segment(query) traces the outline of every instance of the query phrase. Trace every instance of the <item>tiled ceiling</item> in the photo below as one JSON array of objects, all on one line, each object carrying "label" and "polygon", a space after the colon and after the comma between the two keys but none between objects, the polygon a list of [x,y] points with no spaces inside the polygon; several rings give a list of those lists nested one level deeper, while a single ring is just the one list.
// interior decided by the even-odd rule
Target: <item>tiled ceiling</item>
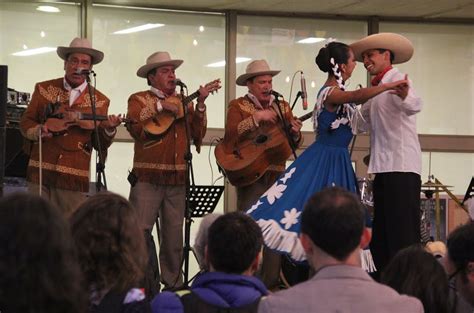
[{"label": "tiled ceiling", "polygon": [[104,0],[96,1],[92,3],[116,5],[124,5],[171,9],[191,10],[225,11],[231,10],[249,12],[260,12],[271,13],[329,15],[362,16],[360,17],[376,16],[394,18],[414,18],[422,20],[437,19],[459,19],[474,20],[474,0],[355,0],[272,0],[151,0]]}]

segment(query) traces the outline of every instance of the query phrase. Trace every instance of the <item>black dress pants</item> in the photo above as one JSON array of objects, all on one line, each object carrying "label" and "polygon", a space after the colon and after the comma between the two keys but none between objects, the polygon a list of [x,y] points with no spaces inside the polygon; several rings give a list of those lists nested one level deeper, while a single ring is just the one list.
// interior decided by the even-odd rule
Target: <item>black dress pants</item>
[{"label": "black dress pants", "polygon": [[420,203],[421,179],[419,175],[415,173],[403,172],[390,172],[386,173],[377,173],[375,178],[373,187],[374,201],[374,215],[372,239],[370,246],[371,252],[379,275],[391,259],[398,251],[413,244],[420,243]]}]

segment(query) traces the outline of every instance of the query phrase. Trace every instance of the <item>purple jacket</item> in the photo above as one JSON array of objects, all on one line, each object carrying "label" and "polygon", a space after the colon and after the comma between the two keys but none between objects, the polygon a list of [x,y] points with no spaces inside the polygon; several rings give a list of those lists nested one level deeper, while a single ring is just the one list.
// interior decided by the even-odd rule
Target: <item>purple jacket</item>
[{"label": "purple jacket", "polygon": [[[192,284],[191,290],[203,300],[210,304],[222,307],[231,308],[240,307],[252,303],[261,297],[269,293],[263,283],[256,277],[218,272],[210,272],[199,275]],[[183,313],[183,308],[179,296],[172,292],[162,292],[155,297],[152,302],[152,313]]]}]

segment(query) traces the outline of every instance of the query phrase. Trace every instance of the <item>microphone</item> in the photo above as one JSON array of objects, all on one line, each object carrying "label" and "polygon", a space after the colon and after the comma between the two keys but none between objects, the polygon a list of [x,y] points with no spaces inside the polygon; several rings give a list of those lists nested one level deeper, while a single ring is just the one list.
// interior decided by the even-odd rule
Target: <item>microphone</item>
[{"label": "microphone", "polygon": [[306,82],[304,76],[303,71],[301,71],[301,78],[300,82],[301,86],[301,94],[303,110],[307,110],[308,106],[307,99]]},{"label": "microphone", "polygon": [[94,74],[96,73],[92,70],[87,69],[83,68],[77,68],[75,72],[75,74],[82,75],[87,75]]},{"label": "microphone", "polygon": [[282,97],[283,97],[283,95],[273,90],[272,90],[269,92],[277,98]]},{"label": "microphone", "polygon": [[186,88],[187,90],[187,87],[185,83],[184,83],[179,79],[175,79],[173,82],[177,85],[181,87],[182,88]]}]

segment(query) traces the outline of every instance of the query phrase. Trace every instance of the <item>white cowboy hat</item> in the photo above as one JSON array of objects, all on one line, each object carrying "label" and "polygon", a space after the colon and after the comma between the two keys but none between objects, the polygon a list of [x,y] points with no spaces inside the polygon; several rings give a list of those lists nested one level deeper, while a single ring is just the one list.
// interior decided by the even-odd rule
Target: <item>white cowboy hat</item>
[{"label": "white cowboy hat", "polygon": [[240,86],[246,86],[246,84],[247,80],[256,76],[265,75],[269,75],[274,76],[281,72],[279,71],[281,70],[271,70],[269,66],[265,60],[255,60],[253,61],[247,65],[246,69],[246,73],[239,76],[236,81],[236,84]]},{"label": "white cowboy hat", "polygon": [[81,53],[86,54],[91,56],[91,63],[96,64],[100,63],[103,59],[104,53],[98,50],[92,48],[90,41],[86,38],[79,38],[75,37],[70,43],[69,47],[59,46],[57,49],[57,53],[60,58],[66,61],[69,54],[74,53]]},{"label": "white cowboy hat", "polygon": [[148,72],[155,68],[167,65],[172,65],[175,69],[180,66],[183,62],[183,60],[172,60],[168,52],[155,52],[147,58],[146,63],[146,64],[140,67],[137,72],[137,76],[144,78],[148,78],[147,77]]},{"label": "white cowboy hat", "polygon": [[412,43],[405,37],[401,35],[393,33],[378,33],[366,37],[351,44],[350,46],[353,51],[356,61],[362,62],[363,60],[362,53],[368,50],[375,49],[383,49],[390,50],[394,55],[393,64],[397,64],[407,62],[412,57],[414,50]]}]

